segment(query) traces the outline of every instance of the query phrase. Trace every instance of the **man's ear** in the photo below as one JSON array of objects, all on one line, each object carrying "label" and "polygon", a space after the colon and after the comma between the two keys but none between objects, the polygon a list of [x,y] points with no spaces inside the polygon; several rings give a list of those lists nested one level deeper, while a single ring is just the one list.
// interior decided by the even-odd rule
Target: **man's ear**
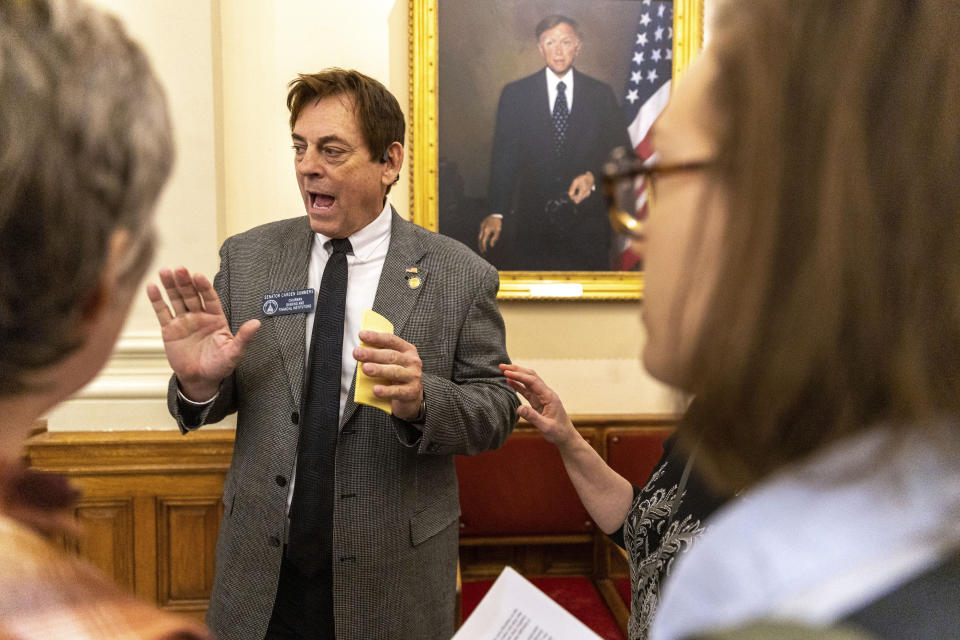
[{"label": "man's ear", "polygon": [[398,142],[394,141],[389,145],[381,159],[382,165],[382,183],[386,186],[395,184],[398,180],[404,157],[404,147]]},{"label": "man's ear", "polygon": [[130,244],[130,233],[125,229],[118,229],[112,233],[108,243],[106,259],[96,286],[81,306],[80,321],[85,324],[95,321],[115,300],[118,293],[118,279],[121,269],[121,265],[125,262]]}]

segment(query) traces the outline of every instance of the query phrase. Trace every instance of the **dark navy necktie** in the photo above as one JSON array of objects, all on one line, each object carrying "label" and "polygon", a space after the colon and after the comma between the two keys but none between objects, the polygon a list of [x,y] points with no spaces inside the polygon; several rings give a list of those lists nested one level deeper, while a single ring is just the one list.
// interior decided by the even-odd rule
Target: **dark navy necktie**
[{"label": "dark navy necktie", "polygon": [[565,147],[566,133],[568,127],[569,111],[567,100],[565,93],[566,85],[561,81],[556,85],[557,93],[552,113],[552,118],[554,130],[553,142],[556,155],[561,155]]},{"label": "dark navy necktie", "polygon": [[347,281],[347,254],[352,248],[348,239],[331,239],[332,251],[324,270],[317,300],[310,349],[308,378],[306,384],[298,449],[296,477],[290,513],[290,528],[287,553],[288,558],[305,576],[312,577],[323,571],[330,572],[332,555],[334,474],[335,452],[338,432],[342,349]]}]

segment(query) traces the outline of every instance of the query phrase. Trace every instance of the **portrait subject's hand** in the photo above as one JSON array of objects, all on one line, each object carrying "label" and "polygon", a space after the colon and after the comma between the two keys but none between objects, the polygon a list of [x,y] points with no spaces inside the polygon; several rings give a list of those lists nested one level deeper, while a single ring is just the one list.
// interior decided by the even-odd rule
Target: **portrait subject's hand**
[{"label": "portrait subject's hand", "polygon": [[392,334],[364,330],[359,333],[359,338],[366,345],[355,347],[353,354],[365,374],[386,380],[386,384],[374,384],[373,391],[377,397],[389,399],[391,403],[391,414],[403,420],[413,421],[418,417],[423,399],[422,372],[422,362],[415,346]]},{"label": "portrait subject's hand", "polygon": [[495,246],[500,236],[502,228],[502,218],[495,215],[489,215],[481,222],[480,229],[478,236],[478,243],[481,254],[485,254],[489,248]]},{"label": "portrait subject's hand", "polygon": [[159,271],[159,277],[170,303],[168,307],[159,288],[153,282],[147,286],[147,294],[160,324],[167,359],[179,382],[181,390],[190,400],[205,401],[217,393],[221,381],[233,372],[240,360],[249,342],[261,324],[259,320],[249,320],[241,326],[235,336],[231,331],[215,290],[209,280],[201,274],[190,275],[187,269],[180,267],[174,270],[164,268]]},{"label": "portrait subject's hand", "polygon": [[574,178],[570,185],[568,192],[568,197],[577,205],[590,196],[594,189],[595,181],[593,174],[589,171]]},{"label": "portrait subject's hand", "polygon": [[510,386],[531,404],[529,406],[523,405],[519,407],[517,413],[535,426],[546,440],[561,449],[579,439],[579,434],[566,413],[559,396],[532,370],[513,364],[500,364],[499,367],[504,374]]}]

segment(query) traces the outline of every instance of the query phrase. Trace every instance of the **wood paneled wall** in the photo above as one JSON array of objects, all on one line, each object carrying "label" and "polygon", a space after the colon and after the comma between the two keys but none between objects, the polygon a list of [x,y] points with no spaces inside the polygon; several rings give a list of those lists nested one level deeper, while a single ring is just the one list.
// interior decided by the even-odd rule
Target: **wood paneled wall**
[{"label": "wood paneled wall", "polygon": [[91,561],[125,588],[162,608],[203,618],[213,580],[215,542],[222,510],[221,498],[223,479],[231,459],[234,431],[210,429],[184,436],[174,432],[49,432],[35,436],[28,441],[28,461],[34,468],[66,474],[84,493],[76,511],[84,532],[79,541],[63,541],[64,546]]},{"label": "wood paneled wall", "polygon": [[[28,440],[27,457],[32,468],[65,474],[84,492],[76,512],[85,532],[79,541],[62,541],[65,547],[92,562],[126,589],[165,609],[203,619],[213,579],[216,537],[222,512],[222,484],[232,456],[234,430],[207,429],[184,436],[172,431],[129,431],[49,432],[37,434]],[[461,545],[461,562],[467,577],[494,576],[504,564],[512,564],[532,575],[593,574],[599,563],[592,541],[594,533],[586,533],[576,539],[551,539],[543,546],[528,544],[539,540],[465,540]],[[674,419],[670,416],[617,416],[575,417],[577,426],[593,435],[594,446],[606,458],[608,445],[625,429],[636,429],[643,433],[669,428]]]}]

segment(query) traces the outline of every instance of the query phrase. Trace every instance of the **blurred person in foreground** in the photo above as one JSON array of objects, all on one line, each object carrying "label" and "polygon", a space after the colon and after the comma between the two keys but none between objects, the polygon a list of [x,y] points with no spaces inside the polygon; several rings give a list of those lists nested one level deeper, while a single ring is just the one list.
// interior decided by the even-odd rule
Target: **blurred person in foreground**
[{"label": "blurred person in foreground", "polygon": [[[960,630],[960,291],[960,57],[960,5],[944,1],[755,0],[719,6],[710,46],[685,76],[653,132],[659,165],[642,170],[654,179],[654,204],[649,222],[644,321],[648,334],[643,361],[655,377],[694,394],[697,411],[684,418],[677,432],[681,448],[697,443],[697,467],[718,487],[744,491],[711,517],[708,529],[670,574],[650,634],[656,640],[696,637],[808,637],[943,638]],[[596,492],[612,514],[625,512],[623,490]],[[577,450],[562,437],[557,444],[567,459]],[[533,409],[523,408],[520,415],[536,419]]]},{"label": "blurred person in foreground", "polygon": [[144,54],[114,19],[79,2],[67,0],[0,0],[0,417],[0,637],[22,639],[209,638],[198,624],[162,612],[119,590],[92,566],[62,550],[55,540],[78,533],[72,510],[78,496],[63,477],[29,471],[22,462],[25,439],[38,418],[92,379],[110,355],[153,249],[152,209],[172,166],[173,150],[164,94]]}]

